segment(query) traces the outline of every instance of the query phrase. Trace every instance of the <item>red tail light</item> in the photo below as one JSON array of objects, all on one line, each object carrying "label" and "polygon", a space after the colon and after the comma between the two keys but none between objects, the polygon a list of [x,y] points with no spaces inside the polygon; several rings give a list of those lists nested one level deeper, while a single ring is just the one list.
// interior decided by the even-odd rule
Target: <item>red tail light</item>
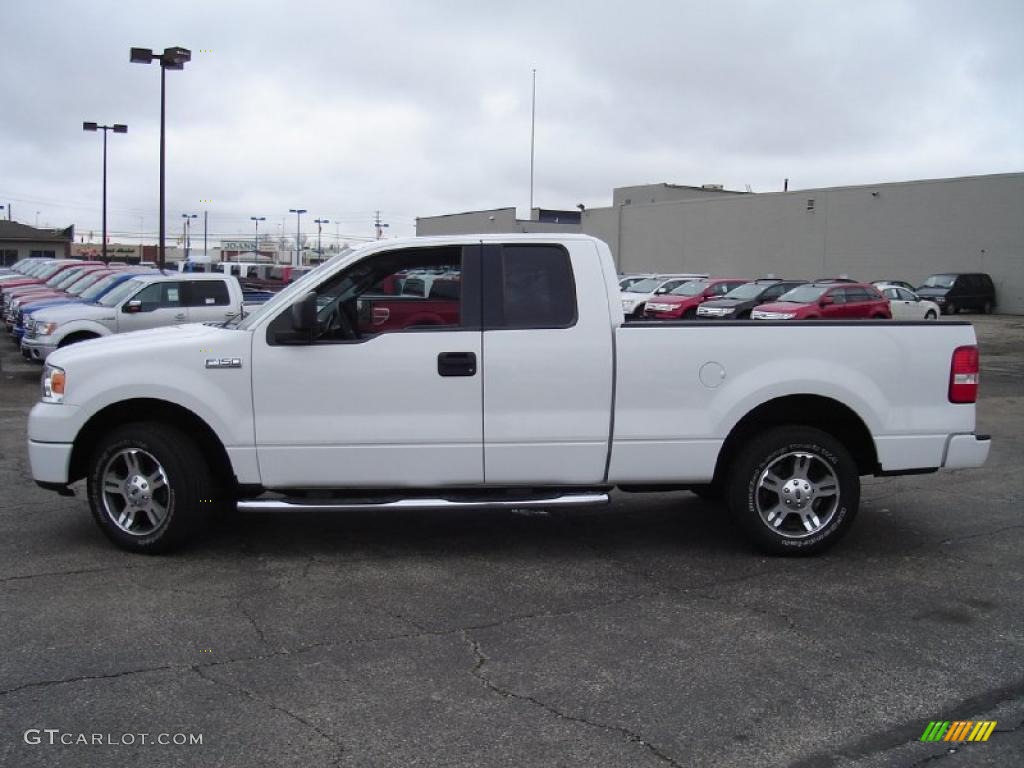
[{"label": "red tail light", "polygon": [[949,401],[953,403],[975,403],[977,399],[979,376],[979,354],[977,346],[963,346],[955,349],[952,356],[950,372],[949,395]]}]

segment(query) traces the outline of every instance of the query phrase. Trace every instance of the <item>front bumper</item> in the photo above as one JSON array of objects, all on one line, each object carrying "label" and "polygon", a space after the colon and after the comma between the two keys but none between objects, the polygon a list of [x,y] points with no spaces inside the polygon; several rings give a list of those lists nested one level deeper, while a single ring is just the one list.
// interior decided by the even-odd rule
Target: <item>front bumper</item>
[{"label": "front bumper", "polygon": [[972,468],[982,466],[986,462],[991,446],[991,439],[989,435],[962,434],[949,436],[942,467],[949,469]]},{"label": "front bumper", "polygon": [[47,443],[28,440],[30,466],[33,479],[38,483],[66,485],[68,480],[71,456],[73,447],[72,443]]},{"label": "front bumper", "polygon": [[46,337],[23,338],[21,341],[21,348],[22,356],[27,359],[40,362],[44,362],[49,355],[57,349],[57,344]]}]

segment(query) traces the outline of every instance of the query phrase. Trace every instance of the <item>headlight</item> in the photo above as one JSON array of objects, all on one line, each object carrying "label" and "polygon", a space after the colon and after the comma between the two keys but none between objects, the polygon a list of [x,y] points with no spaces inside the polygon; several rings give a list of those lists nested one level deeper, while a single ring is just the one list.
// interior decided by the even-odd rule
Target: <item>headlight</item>
[{"label": "headlight", "polygon": [[36,335],[50,335],[58,328],[59,324],[56,322],[39,322],[37,321],[34,323]]},{"label": "headlight", "polygon": [[63,403],[66,380],[66,375],[64,370],[58,367],[46,364],[42,376],[42,401],[46,403],[59,404]]}]

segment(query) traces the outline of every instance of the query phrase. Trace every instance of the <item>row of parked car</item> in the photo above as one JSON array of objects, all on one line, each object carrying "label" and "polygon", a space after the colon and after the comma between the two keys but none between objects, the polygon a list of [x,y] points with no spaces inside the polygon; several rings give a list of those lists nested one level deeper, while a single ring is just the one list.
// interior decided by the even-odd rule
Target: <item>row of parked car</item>
[{"label": "row of parked car", "polygon": [[871,319],[930,320],[968,308],[990,314],[996,305],[994,285],[989,275],[978,273],[944,273],[931,276],[917,289],[904,281],[888,280],[860,283],[846,277],[820,279],[813,281],[772,278],[751,280],[709,276],[705,274],[666,274],[622,275],[619,283],[623,312],[632,319],[743,319],[766,320],[817,319]]},{"label": "row of parked car", "polygon": [[11,268],[0,271],[0,319],[26,359],[42,361],[54,350],[67,345],[116,333],[191,322],[224,322],[242,312],[246,304],[259,303],[245,297],[236,277],[223,273],[181,273],[138,266],[73,259],[48,259],[30,258],[18,262]]}]

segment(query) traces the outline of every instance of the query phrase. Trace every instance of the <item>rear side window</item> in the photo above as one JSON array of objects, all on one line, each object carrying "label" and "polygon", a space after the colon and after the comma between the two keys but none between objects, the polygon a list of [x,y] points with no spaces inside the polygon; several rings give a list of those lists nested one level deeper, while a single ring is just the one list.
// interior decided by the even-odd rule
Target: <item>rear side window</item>
[{"label": "rear side window", "polygon": [[229,292],[224,280],[197,280],[189,283],[188,306],[225,306],[229,304]]},{"label": "rear side window", "polygon": [[544,245],[518,245],[502,247],[500,279],[501,283],[502,321],[498,327],[511,328],[564,328],[572,326],[576,320],[576,296],[572,269],[567,251],[561,247]]},{"label": "rear side window", "polygon": [[858,287],[845,288],[846,297],[848,302],[861,302],[875,299],[876,297],[871,295],[866,289]]}]

